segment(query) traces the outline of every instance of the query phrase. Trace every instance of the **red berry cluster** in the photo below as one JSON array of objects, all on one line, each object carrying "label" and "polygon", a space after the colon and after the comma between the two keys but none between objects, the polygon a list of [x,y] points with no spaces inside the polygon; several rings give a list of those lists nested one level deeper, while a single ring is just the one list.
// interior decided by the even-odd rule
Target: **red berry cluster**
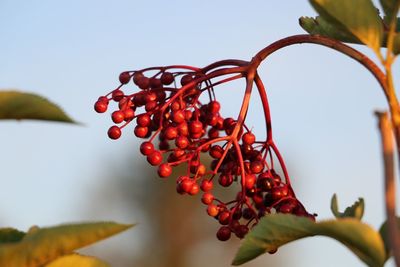
[{"label": "red berry cluster", "polygon": [[[215,218],[221,225],[216,235],[219,240],[226,241],[233,234],[242,239],[263,215],[276,212],[289,213],[313,218],[297,199],[291,187],[283,160],[269,133],[266,141],[259,141],[244,123],[248,107],[248,96],[244,99],[240,114],[236,119],[230,117],[225,118],[220,114],[221,104],[216,100],[214,89],[220,84],[247,76],[242,72],[233,76],[236,72],[231,68],[221,68],[221,64],[213,66],[202,69],[185,66],[156,67],[137,71],[122,72],[119,77],[120,86],[108,94],[99,98],[94,107],[97,112],[105,113],[110,102],[116,102],[119,108],[111,113],[111,119],[115,124],[108,129],[108,136],[112,139],[120,138],[122,129],[132,122],[135,124],[134,133],[139,138],[146,139],[140,146],[140,151],[151,165],[157,166],[159,177],[165,178],[171,175],[173,167],[183,164],[187,165],[187,172],[176,179],[176,191],[180,194],[195,195],[202,191],[201,202],[206,205],[208,215]],[[240,189],[235,198],[227,201],[220,199],[212,193],[216,184],[222,187],[238,185]],[[122,91],[122,87],[132,82],[140,89],[135,93],[127,94]],[[285,175],[285,180],[278,174],[274,165],[276,157]],[[213,160],[209,166],[203,163],[201,155],[207,153]],[[270,127],[269,114],[266,127]],[[220,79],[228,75],[228,78]]]}]

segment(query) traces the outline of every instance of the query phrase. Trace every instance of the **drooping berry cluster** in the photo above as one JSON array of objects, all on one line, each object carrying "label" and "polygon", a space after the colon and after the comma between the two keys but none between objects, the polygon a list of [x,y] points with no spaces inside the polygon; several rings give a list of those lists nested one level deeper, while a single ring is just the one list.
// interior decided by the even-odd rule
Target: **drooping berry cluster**
[{"label": "drooping berry cluster", "polygon": [[[134,135],[145,140],[140,144],[140,151],[151,165],[157,166],[158,175],[163,178],[171,176],[173,167],[186,163],[187,172],[176,178],[176,189],[179,194],[195,195],[202,191],[201,201],[206,205],[208,215],[217,219],[221,226],[217,232],[217,238],[223,241],[228,240],[233,234],[242,239],[263,215],[275,212],[288,213],[313,218],[297,199],[291,187],[289,178],[282,158],[272,139],[269,113],[267,102],[263,99],[267,128],[267,140],[258,140],[245,124],[251,90],[248,82],[245,95],[239,116],[235,118],[229,117],[225,118],[220,114],[221,105],[216,98],[214,89],[220,84],[244,77],[249,81],[248,69],[241,67],[222,68],[226,62],[209,66],[203,69],[185,66],[155,67],[137,71],[122,72],[119,77],[120,86],[108,94],[99,98],[94,107],[97,112],[105,113],[111,101],[119,106],[110,116],[115,124],[108,129],[108,136],[112,139],[119,139],[123,130],[128,124],[134,123]],[[215,185],[226,187],[237,185],[240,189],[235,198],[231,200],[223,200],[214,195],[213,190]],[[132,83],[140,89],[134,93],[125,93],[121,88]],[[278,174],[274,164],[277,158],[285,176],[284,180]],[[209,165],[203,162],[202,154],[208,154],[213,159]],[[259,80],[256,84],[259,90],[264,90]]]}]

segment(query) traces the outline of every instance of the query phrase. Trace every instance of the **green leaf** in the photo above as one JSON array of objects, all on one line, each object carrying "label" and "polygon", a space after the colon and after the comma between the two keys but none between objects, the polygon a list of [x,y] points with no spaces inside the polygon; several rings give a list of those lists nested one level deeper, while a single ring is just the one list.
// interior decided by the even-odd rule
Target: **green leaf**
[{"label": "green leaf", "polygon": [[346,35],[350,34],[377,52],[378,52],[382,43],[383,35],[383,26],[377,10],[370,0],[310,0],[311,5],[312,5],[323,19],[328,22],[338,30],[336,31],[344,31]]},{"label": "green leaf", "polygon": [[332,197],[331,202],[331,210],[335,217],[338,218],[344,218],[348,217],[353,218],[360,220],[362,219],[364,212],[364,202],[363,198],[359,198],[352,206],[346,208],[344,212],[343,213],[338,211],[338,208],[337,197],[335,193]]},{"label": "green leaf", "polygon": [[383,9],[386,16],[384,18],[385,22],[389,24],[390,24],[392,20],[396,18],[398,12],[400,7],[400,0],[380,0],[380,3]]},{"label": "green leaf", "polygon": [[[391,249],[392,251],[389,240],[389,235],[387,221],[385,221],[380,228],[379,232],[383,240],[387,257],[388,258],[389,258],[391,254]],[[400,217],[397,217],[397,224],[399,231],[400,229]]]},{"label": "green leaf", "polygon": [[46,99],[38,95],[29,93],[25,93],[16,91],[0,91],[0,119],[13,119],[20,120],[25,119],[36,120],[59,121],[57,122],[75,123],[71,118],[66,115],[62,109],[53,103]]},{"label": "green leaf", "polygon": [[300,26],[306,31],[312,35],[319,35],[327,37],[344,42],[351,43],[362,44],[356,37],[349,33],[345,31],[340,30],[325,20],[320,16],[315,17],[317,18],[305,17],[300,17],[299,22]]},{"label": "green leaf", "polygon": [[69,255],[63,256],[59,258],[44,266],[45,267],[97,267],[110,267],[110,265],[94,257],[85,256],[77,254],[71,254]]},{"label": "green leaf", "polygon": [[369,266],[374,267],[382,267],[385,261],[385,254],[384,245],[379,233],[367,225],[356,219],[348,218],[324,221],[316,223],[305,217],[300,217],[289,214],[272,214],[264,217],[260,221],[246,237],[235,257],[232,264],[239,265],[249,261],[266,252],[276,251],[281,246],[290,242],[303,238],[317,235],[330,237],[340,242],[351,250],[364,262]]},{"label": "green leaf", "polygon": [[134,225],[125,225],[112,222],[96,222],[92,223],[69,224],[46,228],[32,227],[20,242],[14,243],[4,244],[0,246],[0,266],[15,267],[34,267],[39,266],[82,247],[86,246],[132,227]]},{"label": "green leaf", "polygon": [[13,228],[0,228],[0,245],[3,243],[8,243],[17,242],[21,240],[25,235],[25,233]]}]

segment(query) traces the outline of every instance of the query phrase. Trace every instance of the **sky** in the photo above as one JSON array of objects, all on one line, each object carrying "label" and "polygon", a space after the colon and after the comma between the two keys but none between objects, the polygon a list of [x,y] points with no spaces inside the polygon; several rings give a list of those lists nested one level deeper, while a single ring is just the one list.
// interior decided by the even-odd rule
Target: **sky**
[{"label": "sky", "polygon": [[[234,58],[249,60],[258,51],[272,42],[291,35],[304,33],[298,24],[298,17],[316,15],[307,1],[257,1],[245,2],[236,0],[204,1],[159,0],[141,1],[118,0],[114,1],[49,1],[0,0],[0,89],[15,89],[40,94],[59,104],[72,117],[85,126],[73,126],[59,123],[19,122],[10,121],[0,122],[0,180],[2,187],[0,198],[0,223],[4,226],[13,226],[26,231],[33,224],[46,226],[65,222],[104,218],[86,218],[82,207],[97,184],[103,182],[102,169],[126,159],[122,155],[128,150],[139,150],[133,134],[126,134],[118,141],[108,140],[106,133],[111,122],[108,116],[96,114],[92,109],[95,100],[118,85],[118,74],[123,71],[153,66],[177,64],[204,66],[221,59]],[[385,110],[387,106],[378,84],[368,72],[354,61],[326,48],[305,44],[287,48],[274,54],[260,67],[259,72],[266,86],[271,106],[275,140],[286,160],[298,196],[309,210],[318,213],[320,219],[332,218],[329,208],[331,195],[338,193],[340,207],[348,206],[359,197],[364,197],[366,204],[364,220],[377,229],[384,219],[381,151],[374,110]],[[359,260],[336,242],[323,238],[313,238],[288,245],[288,251],[301,251],[302,257],[295,263],[299,266],[363,266]],[[259,136],[265,133],[260,118],[261,108],[258,99],[253,99],[247,122]],[[241,100],[226,87],[216,93],[226,114],[235,114],[236,102]],[[110,211],[110,219],[125,222],[133,222],[138,219]],[[355,45],[354,47],[377,59],[364,47]],[[322,252],[321,246],[330,253]]]}]

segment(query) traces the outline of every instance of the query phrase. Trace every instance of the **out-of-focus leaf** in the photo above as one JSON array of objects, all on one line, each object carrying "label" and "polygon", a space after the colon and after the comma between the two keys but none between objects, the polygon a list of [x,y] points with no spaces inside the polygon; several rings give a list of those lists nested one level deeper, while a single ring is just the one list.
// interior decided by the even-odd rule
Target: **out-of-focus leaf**
[{"label": "out-of-focus leaf", "polygon": [[71,123],[75,123],[62,109],[53,103],[46,99],[38,95],[30,93],[26,93],[15,91],[0,91],[0,119],[13,119],[20,120],[24,119],[37,120],[42,120],[62,122]]},{"label": "out-of-focus leaf", "polygon": [[310,2],[315,9],[324,20],[328,22],[339,31],[345,31],[346,35],[350,34],[377,52],[378,52],[382,44],[383,36],[383,25],[376,8],[370,0],[310,0]]},{"label": "out-of-focus leaf", "polygon": [[68,254],[75,250],[116,234],[133,226],[134,225],[127,225],[110,222],[95,222],[91,223],[69,224],[46,228],[32,227],[20,242],[4,244],[0,246],[0,266],[15,267],[34,267],[42,265],[51,261],[62,255]]},{"label": "out-of-focus leaf", "polygon": [[307,218],[295,216],[290,214],[272,214],[264,217],[260,221],[246,237],[235,257],[232,264],[239,265],[249,261],[262,254],[268,252],[275,251],[281,246],[290,242],[306,237],[318,235],[330,237],[340,242],[351,250],[364,262],[369,266],[374,267],[382,267],[386,259],[385,254],[384,245],[379,233],[367,225],[356,219],[348,218],[324,221],[316,223]]},{"label": "out-of-focus leaf", "polygon": [[64,256],[58,258],[50,263],[45,265],[44,267],[110,267],[110,265],[94,257],[85,256],[77,254],[72,254]]},{"label": "out-of-focus leaf", "polygon": [[[379,232],[383,240],[386,252],[387,258],[389,258],[391,254],[391,250],[392,250],[390,245],[389,238],[389,234],[387,222],[386,220],[381,226]],[[400,217],[397,217],[397,225],[400,232]]]},{"label": "out-of-focus leaf", "polygon": [[362,219],[364,212],[364,202],[363,198],[359,198],[359,200],[355,202],[352,206],[346,208],[344,212],[339,212],[338,208],[337,197],[335,193],[332,197],[331,202],[331,210],[335,217],[338,218],[344,218],[348,217],[353,218],[360,220]]},{"label": "out-of-focus leaf", "polygon": [[399,10],[400,4],[400,0],[380,0],[380,3],[384,11],[386,16],[384,18],[385,22],[389,24],[394,19],[395,19]]},{"label": "out-of-focus leaf", "polygon": [[25,235],[25,233],[16,229],[12,228],[0,228],[0,245],[3,243],[11,243],[20,241]]},{"label": "out-of-focus leaf", "polygon": [[327,37],[344,42],[351,43],[362,44],[362,42],[353,35],[346,31],[340,30],[326,21],[320,16],[315,17],[317,18],[305,17],[300,17],[299,22],[300,26],[306,31],[312,35],[319,35]]}]

